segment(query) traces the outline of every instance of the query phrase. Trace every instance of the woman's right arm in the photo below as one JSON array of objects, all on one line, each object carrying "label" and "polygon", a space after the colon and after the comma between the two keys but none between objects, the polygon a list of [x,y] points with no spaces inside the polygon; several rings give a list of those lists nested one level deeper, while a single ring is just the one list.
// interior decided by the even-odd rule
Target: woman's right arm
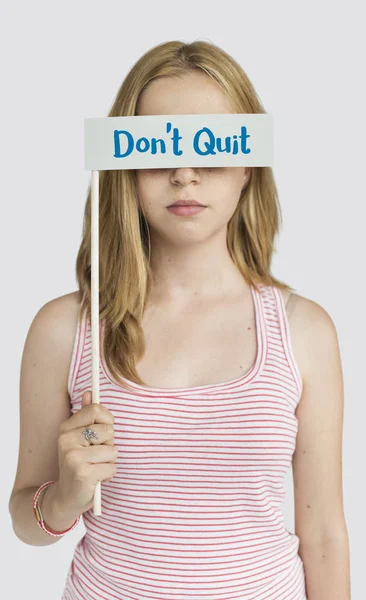
[{"label": "woman's right arm", "polygon": [[26,544],[39,546],[52,544],[61,538],[49,535],[41,529],[36,520],[33,510],[33,499],[36,491],[42,483],[52,480],[56,482],[41,492],[40,505],[45,523],[53,530],[61,531],[71,526],[78,516],[64,511],[58,502],[57,485],[59,476],[58,459],[58,440],[61,424],[72,415],[67,385],[79,309],[76,292],[52,300],[44,305],[35,316],[26,338],[22,358],[20,378],[20,426],[18,467],[9,503],[9,510],[12,520],[13,529],[17,537]]}]

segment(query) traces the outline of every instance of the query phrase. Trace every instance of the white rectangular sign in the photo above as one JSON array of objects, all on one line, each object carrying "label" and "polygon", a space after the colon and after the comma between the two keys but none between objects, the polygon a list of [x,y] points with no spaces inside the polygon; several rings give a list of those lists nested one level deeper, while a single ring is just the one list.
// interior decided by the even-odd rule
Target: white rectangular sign
[{"label": "white rectangular sign", "polygon": [[273,166],[273,127],[272,116],[266,113],[256,114],[228,113],[230,114],[198,114],[131,116],[123,117],[90,118],[84,119],[85,170],[144,169],[159,168],[241,166]]}]

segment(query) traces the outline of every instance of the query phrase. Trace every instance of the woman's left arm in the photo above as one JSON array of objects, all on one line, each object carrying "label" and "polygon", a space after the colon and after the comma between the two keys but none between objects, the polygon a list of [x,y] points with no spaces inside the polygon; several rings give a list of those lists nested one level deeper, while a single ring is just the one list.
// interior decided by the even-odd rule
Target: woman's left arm
[{"label": "woman's left arm", "polygon": [[300,539],[299,553],[304,563],[307,600],[351,600],[350,577],[349,541],[344,512],[342,474],[342,451],[344,396],[343,376],[337,332],[334,324],[328,313],[319,304],[297,295],[291,313],[291,330],[296,330],[296,357],[301,357],[303,384],[303,392],[296,410],[298,425],[297,441],[292,463],[295,507],[295,533]]}]

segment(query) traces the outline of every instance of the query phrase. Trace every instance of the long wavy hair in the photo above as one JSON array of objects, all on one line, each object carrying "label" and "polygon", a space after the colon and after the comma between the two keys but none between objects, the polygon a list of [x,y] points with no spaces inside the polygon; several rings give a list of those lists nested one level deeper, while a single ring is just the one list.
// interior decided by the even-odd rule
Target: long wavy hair
[{"label": "long wavy hair", "polygon": [[[143,331],[140,324],[153,282],[150,264],[151,249],[148,223],[138,203],[135,170],[108,170],[99,172],[99,317],[103,324],[102,353],[108,370],[116,382],[129,390],[128,380],[146,387],[145,382],[137,375],[135,364],[144,356],[145,344]],[[215,45],[206,41],[183,42],[170,41],[155,46],[143,55],[130,70],[120,87],[108,116],[133,116],[141,93],[150,81],[163,76],[180,77],[195,70],[205,73],[220,85],[237,113],[266,113],[250,81],[240,65],[227,53]],[[268,167],[251,167],[251,177],[242,191],[235,211],[227,225],[227,245],[230,256],[248,284],[258,289],[258,284],[272,285],[285,290],[294,290],[270,273],[271,261],[282,216],[272,169]],[[76,274],[81,302],[80,317],[86,312],[91,319],[91,186],[89,185],[84,215],[82,239],[76,262]]]}]

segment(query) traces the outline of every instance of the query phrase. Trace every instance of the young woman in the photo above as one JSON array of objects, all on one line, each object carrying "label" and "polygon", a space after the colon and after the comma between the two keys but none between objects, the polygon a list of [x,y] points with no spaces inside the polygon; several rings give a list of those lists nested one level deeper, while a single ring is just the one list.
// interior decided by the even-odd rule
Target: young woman
[{"label": "young woman", "polygon": [[[26,339],[21,372],[21,426],[19,462],[11,500],[11,511],[15,534],[29,545],[53,544],[82,518],[87,532],[77,544],[65,584],[63,600],[263,600],[345,600],[349,598],[349,550],[342,495],[342,458],[343,384],[337,333],[330,316],[319,304],[299,295],[270,273],[275,237],[279,231],[280,209],[271,168],[230,168],[191,168],[102,171],[100,175],[100,320],[101,324],[100,405],[91,405],[90,246],[90,189],[86,206],[83,238],[77,259],[78,291],[50,301],[37,313]],[[208,113],[265,113],[249,79],[235,60],[215,45],[200,40],[190,44],[174,41],[152,48],[134,66],[122,84],[109,116]],[[292,463],[294,480],[295,534],[285,528],[281,505],[284,498],[284,475]],[[92,508],[96,481],[102,481],[102,515],[94,516]],[[171,208],[176,203],[200,203],[202,210]]]}]

